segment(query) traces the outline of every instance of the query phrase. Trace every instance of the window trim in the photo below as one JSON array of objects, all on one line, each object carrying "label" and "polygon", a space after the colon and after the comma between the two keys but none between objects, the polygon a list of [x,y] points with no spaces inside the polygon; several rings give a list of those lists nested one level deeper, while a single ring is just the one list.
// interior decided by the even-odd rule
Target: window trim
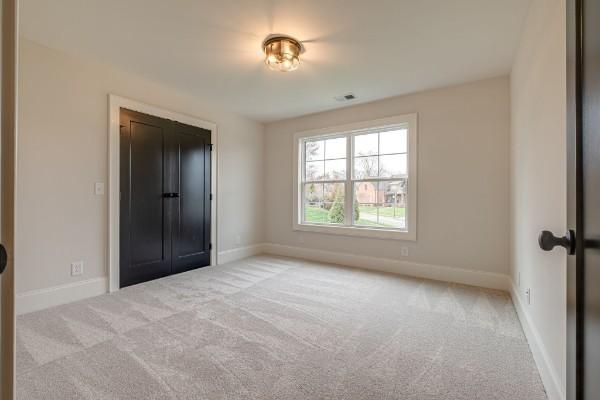
[{"label": "window trim", "polygon": [[[386,118],[299,132],[293,135],[293,231],[315,232],[336,235],[364,237],[413,241],[417,241],[417,201],[418,183],[417,164],[418,113],[413,113]],[[400,231],[392,229],[351,226],[329,225],[304,223],[301,219],[302,192],[300,188],[304,166],[304,156],[300,144],[302,140],[317,136],[324,137],[328,136],[333,137],[392,127],[406,123],[408,127],[407,159],[409,188],[407,201],[408,205],[406,215],[407,231]],[[346,170],[351,178],[339,182],[345,182],[346,198],[353,198],[354,194],[352,186],[346,183],[353,183],[352,174],[352,148],[354,140],[347,140],[347,155],[346,160],[347,166]],[[353,200],[345,203],[346,224],[351,217]]]}]

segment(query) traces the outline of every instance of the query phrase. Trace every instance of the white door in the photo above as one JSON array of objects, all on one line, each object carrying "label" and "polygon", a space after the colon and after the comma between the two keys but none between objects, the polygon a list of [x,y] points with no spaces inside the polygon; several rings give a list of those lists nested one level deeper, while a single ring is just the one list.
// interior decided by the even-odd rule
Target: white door
[{"label": "white door", "polygon": [[6,250],[8,261],[3,269],[2,260],[4,254],[0,249],[0,270],[4,269],[0,277],[0,400],[12,400],[14,396],[14,376],[15,354],[14,349],[15,327],[14,298],[14,243],[15,165],[16,121],[16,71],[17,59],[16,55],[17,31],[17,0],[2,0],[0,37],[2,46],[1,57],[1,91],[0,136],[0,199],[1,203],[0,212],[1,227],[0,232],[0,241]]}]

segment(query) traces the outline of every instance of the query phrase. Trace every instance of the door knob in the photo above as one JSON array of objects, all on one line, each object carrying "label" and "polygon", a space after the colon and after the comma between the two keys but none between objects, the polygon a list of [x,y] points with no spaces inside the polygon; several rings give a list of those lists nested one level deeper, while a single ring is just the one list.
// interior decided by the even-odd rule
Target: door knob
[{"label": "door knob", "polygon": [[4,246],[0,244],[0,273],[1,275],[4,271],[7,265],[7,254],[6,250]]},{"label": "door knob", "polygon": [[539,234],[538,241],[540,248],[545,251],[551,251],[554,247],[559,246],[564,247],[569,255],[575,254],[575,234],[573,230],[568,230],[565,236],[561,237],[556,237],[552,232],[544,230]]}]

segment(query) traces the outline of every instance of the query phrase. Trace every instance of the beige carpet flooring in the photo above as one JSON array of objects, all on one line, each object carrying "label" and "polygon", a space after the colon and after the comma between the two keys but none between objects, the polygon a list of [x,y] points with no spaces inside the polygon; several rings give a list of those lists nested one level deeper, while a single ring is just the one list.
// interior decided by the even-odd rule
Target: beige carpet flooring
[{"label": "beige carpet flooring", "polygon": [[142,284],[110,294],[18,317],[17,330],[17,400],[208,399],[351,399],[479,399],[534,400],[547,398],[508,293],[270,256],[259,256],[215,268],[210,267]]}]

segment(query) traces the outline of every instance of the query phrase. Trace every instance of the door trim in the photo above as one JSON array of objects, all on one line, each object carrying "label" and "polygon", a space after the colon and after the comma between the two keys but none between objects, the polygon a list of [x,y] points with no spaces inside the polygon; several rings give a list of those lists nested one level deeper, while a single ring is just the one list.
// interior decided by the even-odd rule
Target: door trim
[{"label": "door trim", "polygon": [[120,191],[120,109],[124,108],[197,127],[211,131],[211,142],[213,149],[211,157],[211,192],[213,196],[211,203],[211,238],[212,248],[210,252],[211,266],[218,266],[218,250],[217,235],[218,213],[217,203],[218,195],[218,187],[217,183],[218,175],[218,143],[217,124],[191,116],[167,110],[141,102],[116,95],[110,93],[108,97],[109,105],[108,137],[109,177],[108,187],[109,207],[108,252],[109,268],[109,292],[119,291],[120,285],[119,243]]}]

